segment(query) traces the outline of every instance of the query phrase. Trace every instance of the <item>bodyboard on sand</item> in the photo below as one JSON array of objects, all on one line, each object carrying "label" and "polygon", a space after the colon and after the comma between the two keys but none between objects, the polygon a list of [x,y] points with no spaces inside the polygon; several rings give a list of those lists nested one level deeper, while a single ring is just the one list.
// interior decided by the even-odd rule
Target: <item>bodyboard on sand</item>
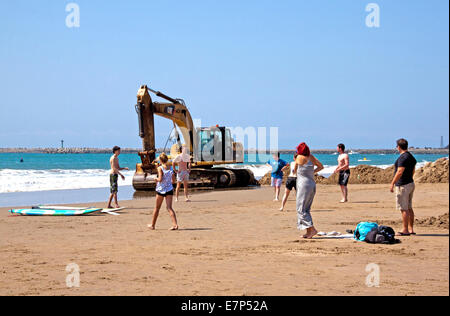
[{"label": "bodyboard on sand", "polygon": [[47,209],[14,209],[8,211],[12,214],[28,216],[79,216],[86,215],[102,211],[102,208],[87,208],[89,209],[75,210],[67,209],[63,210]]},{"label": "bodyboard on sand", "polygon": [[[68,210],[79,211],[91,209],[95,209],[92,207],[80,207],[64,206],[44,205],[38,205],[40,206],[35,206],[31,208],[34,209],[55,210],[61,210],[70,211]],[[107,214],[117,216],[121,214],[115,212],[125,209],[125,207],[121,207],[123,208],[102,209],[101,210],[102,213],[106,213]]]},{"label": "bodyboard on sand", "polygon": [[117,212],[125,209],[125,207],[121,207],[123,208],[108,209],[104,209],[100,212],[104,213],[108,213],[106,214],[117,216],[121,214],[117,213]]}]

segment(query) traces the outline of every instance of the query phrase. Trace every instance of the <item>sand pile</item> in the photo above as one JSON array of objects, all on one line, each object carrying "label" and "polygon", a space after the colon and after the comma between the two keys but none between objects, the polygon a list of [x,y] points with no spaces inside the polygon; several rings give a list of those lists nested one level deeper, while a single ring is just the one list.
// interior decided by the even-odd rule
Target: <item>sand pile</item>
[{"label": "sand pile", "polygon": [[[416,218],[415,221],[415,225],[419,226],[420,227],[436,227],[445,229],[449,229],[449,213],[446,213],[442,215],[437,217],[437,218],[433,216],[424,218]],[[395,220],[397,221],[380,221],[379,224],[384,225],[393,226],[398,225],[396,226],[401,226],[403,221],[399,220]]]},{"label": "sand pile", "polygon": [[[264,177],[259,180],[260,185],[271,185],[271,172],[268,172]],[[288,171],[287,171],[282,174],[284,174],[283,179],[283,184],[285,184],[287,179],[290,172]]]},{"label": "sand pile", "polygon": [[430,217],[422,219],[417,219],[416,222],[419,226],[427,226],[438,227],[442,228],[449,229],[449,212],[445,214],[440,216],[436,218],[437,217]]},{"label": "sand pile", "polygon": [[[354,168],[351,168],[351,175],[349,180],[349,184],[390,184],[393,178],[395,168],[394,166],[384,169],[367,165],[360,165]],[[441,158],[434,162],[428,164],[416,171],[415,181],[419,183],[445,183],[449,182],[449,160],[446,158]],[[316,182],[320,184],[331,184],[336,185],[338,182],[338,174],[334,174],[327,178],[316,175]],[[271,176],[270,172],[259,181],[261,185],[271,185]],[[284,183],[289,173],[285,173],[283,183]]]},{"label": "sand pile", "polygon": [[259,180],[260,185],[270,185],[271,183],[271,173],[269,173],[271,172],[267,173],[264,177]]},{"label": "sand pile", "polygon": [[416,171],[415,181],[419,183],[445,183],[449,182],[449,160],[446,158],[441,158],[434,162],[426,164],[425,166]]},{"label": "sand pile", "polygon": [[[351,168],[351,173],[349,181],[350,184],[381,184],[390,183],[393,177],[394,171],[394,167],[392,166],[386,169],[365,165],[360,165],[354,168]],[[322,177],[319,183],[328,184],[337,184],[339,175],[337,174],[332,174],[328,179]]]}]

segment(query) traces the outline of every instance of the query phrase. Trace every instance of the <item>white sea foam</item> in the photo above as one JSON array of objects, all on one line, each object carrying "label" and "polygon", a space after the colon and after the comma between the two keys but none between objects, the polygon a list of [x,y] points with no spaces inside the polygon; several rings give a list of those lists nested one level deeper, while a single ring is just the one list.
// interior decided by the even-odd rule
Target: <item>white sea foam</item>
[{"label": "white sea foam", "polygon": [[222,167],[232,168],[241,169],[247,169],[252,171],[256,180],[259,180],[272,170],[272,167],[268,165],[264,164],[257,164],[259,165],[253,164],[231,164],[227,165],[223,165]]},{"label": "white sea foam", "polygon": [[[24,170],[2,169],[0,172],[0,193],[17,192],[47,191],[50,190],[61,190],[109,187],[109,170],[95,169],[69,170],[63,170],[59,169],[51,170]],[[134,171],[124,171],[125,181],[122,181],[119,177],[119,186],[131,185]]]},{"label": "white sea foam", "polygon": [[325,165],[324,164],[324,169],[318,173],[319,175],[324,177],[327,178],[331,176],[334,172],[337,167],[337,165],[331,165],[333,166]]}]

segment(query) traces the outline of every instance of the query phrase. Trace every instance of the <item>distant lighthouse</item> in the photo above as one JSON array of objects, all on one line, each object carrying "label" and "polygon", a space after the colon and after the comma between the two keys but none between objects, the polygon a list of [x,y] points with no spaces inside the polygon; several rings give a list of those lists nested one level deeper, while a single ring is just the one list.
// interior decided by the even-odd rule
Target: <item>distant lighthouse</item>
[{"label": "distant lighthouse", "polygon": [[64,140],[61,140],[61,148],[64,149]]}]

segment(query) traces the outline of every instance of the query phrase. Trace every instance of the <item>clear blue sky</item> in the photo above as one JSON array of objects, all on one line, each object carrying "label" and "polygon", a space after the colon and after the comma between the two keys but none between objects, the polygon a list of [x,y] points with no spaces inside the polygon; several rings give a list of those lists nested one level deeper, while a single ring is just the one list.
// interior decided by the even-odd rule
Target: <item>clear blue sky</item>
[{"label": "clear blue sky", "polygon": [[[273,1],[261,0],[123,1],[75,0],[81,11],[80,28],[67,29],[65,5],[71,1],[43,0],[39,1],[5,0],[0,2],[0,147],[26,147],[57,146],[62,138],[68,146],[108,147],[118,144],[124,147],[141,147],[134,107],[137,89],[144,83],[171,96],[185,99],[193,117],[201,119],[206,126],[218,124],[230,126],[279,126],[279,147],[292,149],[301,141],[306,141],[314,148],[334,148],[338,142],[345,142],[350,148],[393,148],[395,139],[407,137],[413,146],[439,146],[441,134],[448,144],[449,122],[449,5],[448,0],[367,0]],[[365,7],[371,1],[380,5],[381,28],[367,28]],[[171,128],[170,121],[157,119],[157,145],[163,145]]]}]

